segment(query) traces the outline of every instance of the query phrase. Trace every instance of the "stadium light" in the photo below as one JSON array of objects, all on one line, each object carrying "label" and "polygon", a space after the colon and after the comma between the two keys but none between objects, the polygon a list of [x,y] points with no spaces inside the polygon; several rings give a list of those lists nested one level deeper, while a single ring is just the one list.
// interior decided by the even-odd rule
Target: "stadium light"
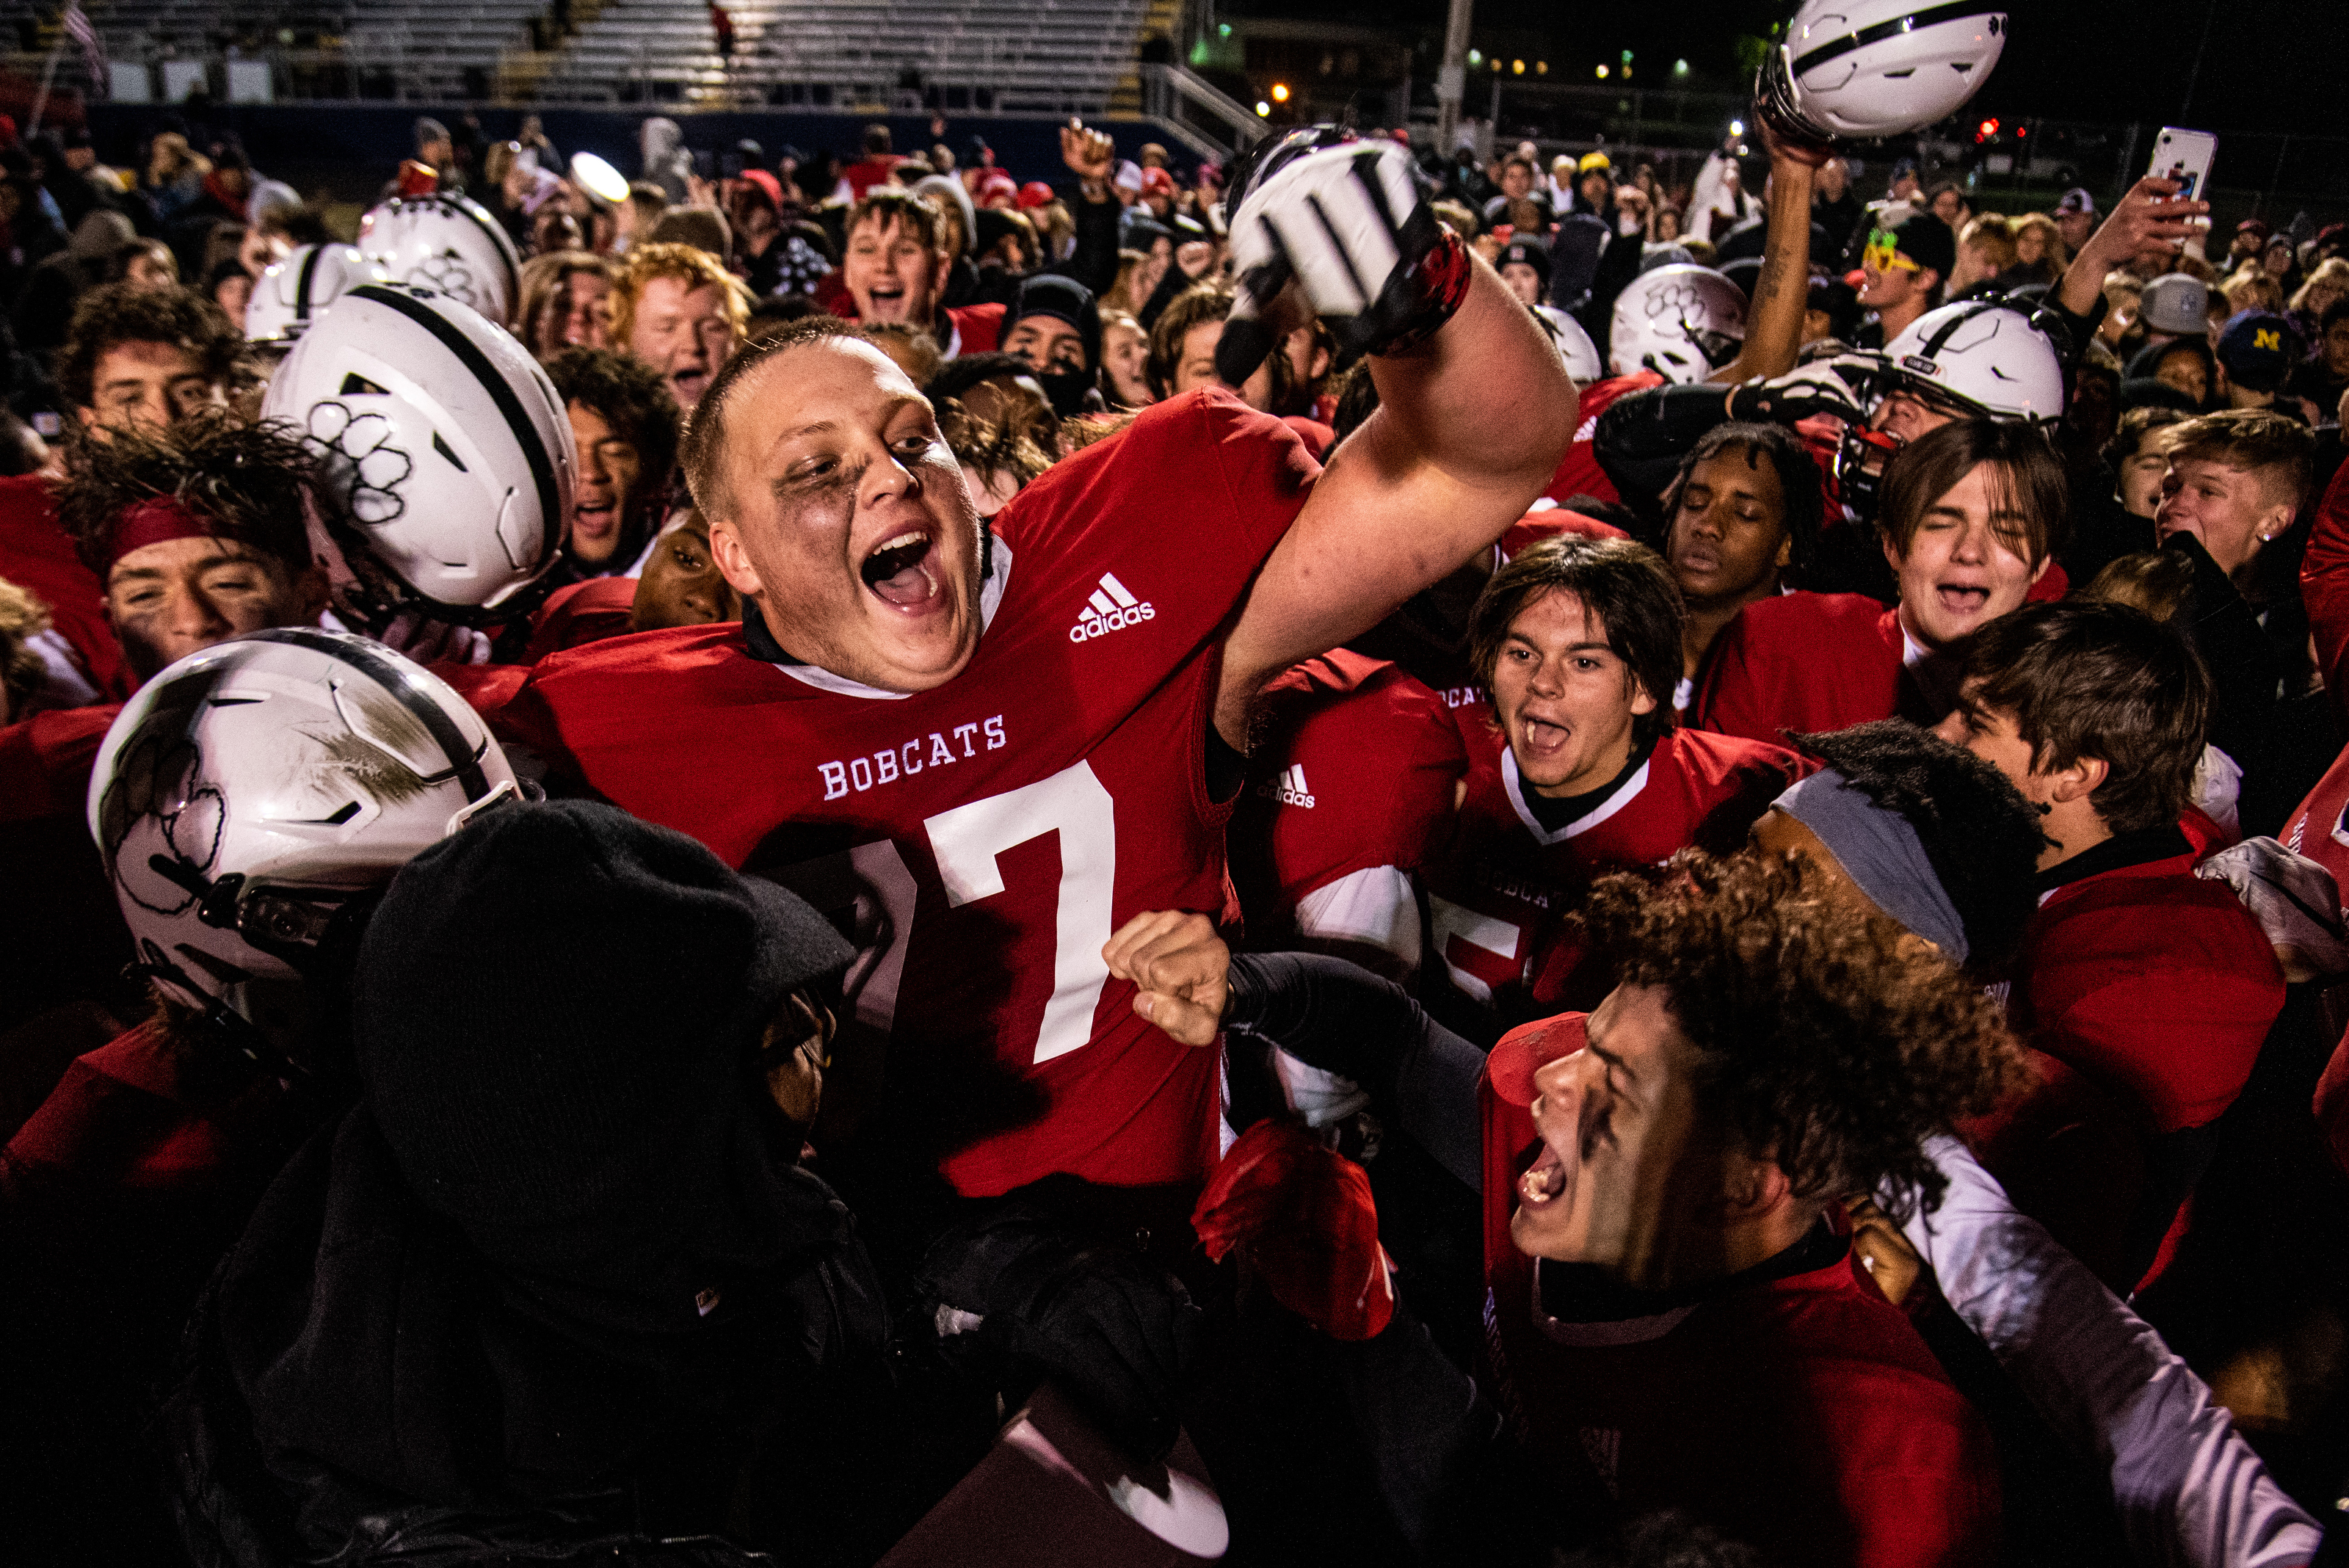
[{"label": "stadium light", "polygon": [[1284,83],[1275,83],[1270,89],[1270,95],[1273,102],[1287,104],[1290,96],[1290,88]]},{"label": "stadium light", "polygon": [[1683,58],[1674,60],[1673,74],[1678,77],[1684,77],[1689,73],[1690,67],[1688,62]]},{"label": "stadium light", "polygon": [[1732,119],[1729,127],[1730,134],[1733,137],[1741,137],[1744,134],[1745,127],[1742,119]]},{"label": "stadium light", "polygon": [[1547,61],[1537,61],[1535,66],[1536,75],[1547,75]]},{"label": "stadium light", "polygon": [[1526,63],[1520,58],[1511,60],[1512,74],[1520,76],[1524,74],[1526,69]]},{"label": "stadium light", "polygon": [[1231,25],[1227,24],[1218,24],[1218,34],[1219,37],[1228,38],[1232,32]]},{"label": "stadium light", "polygon": [[1484,59],[1479,50],[1471,49],[1466,57],[1468,65],[1472,67],[1481,67]]},{"label": "stadium light", "polygon": [[1260,118],[1268,118],[1270,111],[1270,105],[1262,100],[1258,100],[1255,106],[1256,111]]},{"label": "stadium light", "polygon": [[1596,75],[1599,79],[1606,79],[1609,74],[1609,67],[1602,63],[1596,67]]}]

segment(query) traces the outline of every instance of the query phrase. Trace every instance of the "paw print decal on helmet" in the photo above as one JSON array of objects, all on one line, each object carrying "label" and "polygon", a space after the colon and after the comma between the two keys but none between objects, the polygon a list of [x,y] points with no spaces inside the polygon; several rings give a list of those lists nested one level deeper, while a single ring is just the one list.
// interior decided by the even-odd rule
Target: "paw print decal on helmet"
[{"label": "paw print decal on helmet", "polygon": [[457,254],[452,251],[425,257],[412,269],[405,282],[435,288],[463,304],[478,309],[483,308],[483,303],[476,292],[471,270]]},{"label": "paw print decal on helmet", "polygon": [[374,526],[389,523],[403,515],[406,504],[398,488],[413,472],[413,462],[402,449],[390,444],[397,433],[391,422],[382,415],[371,412],[354,415],[348,407],[336,400],[315,404],[309,414],[308,433],[327,458],[326,465],[336,478],[348,478],[347,508],[352,519]]},{"label": "paw print decal on helmet", "polygon": [[1688,283],[1674,283],[1651,291],[1647,297],[1646,313],[1651,319],[1661,317],[1683,317],[1700,303],[1697,290]]}]

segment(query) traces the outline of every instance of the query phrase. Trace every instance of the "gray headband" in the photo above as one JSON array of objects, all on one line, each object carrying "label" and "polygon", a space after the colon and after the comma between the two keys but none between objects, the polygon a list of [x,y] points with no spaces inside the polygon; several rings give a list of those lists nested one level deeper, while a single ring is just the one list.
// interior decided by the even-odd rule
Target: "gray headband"
[{"label": "gray headband", "polygon": [[1962,923],[1911,824],[1899,814],[1878,805],[1865,793],[1847,784],[1840,774],[1827,768],[1794,784],[1772,803],[1807,827],[1826,847],[1843,871],[1878,909],[1915,934],[1931,942],[1952,962],[1963,964],[1970,951]]}]

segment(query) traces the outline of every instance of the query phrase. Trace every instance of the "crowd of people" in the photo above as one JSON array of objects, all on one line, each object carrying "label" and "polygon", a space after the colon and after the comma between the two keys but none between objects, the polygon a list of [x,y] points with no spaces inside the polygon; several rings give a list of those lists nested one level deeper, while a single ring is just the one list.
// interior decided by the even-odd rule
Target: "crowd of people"
[{"label": "crowd of people", "polygon": [[0,136],[0,286],[14,304],[0,461],[0,1376],[10,1562],[862,1563],[1173,1560],[1749,1564],[2313,1563],[2349,1465],[2341,1343],[2349,1331],[2349,226],[2222,232],[2167,179],[2001,215],[1902,162],[1872,197],[1862,163],[1780,121],[1674,192],[1606,155],[1444,157],[1399,134],[1294,131],[1218,167],[1071,122],[1053,169],[1004,170],[982,137],[864,135],[855,155],[688,147],[677,121],[646,119],[635,174],[429,119],[354,234],[207,136],[164,130],[120,170],[76,135]]}]

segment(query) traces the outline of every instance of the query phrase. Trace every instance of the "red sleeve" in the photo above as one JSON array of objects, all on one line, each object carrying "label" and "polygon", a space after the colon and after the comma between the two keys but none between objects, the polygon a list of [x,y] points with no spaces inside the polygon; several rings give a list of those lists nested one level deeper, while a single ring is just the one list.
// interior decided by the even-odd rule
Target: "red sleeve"
[{"label": "red sleeve", "polygon": [[2027,602],[2050,603],[2061,602],[2068,596],[2070,586],[2068,576],[2059,563],[2050,560],[2045,570],[2032,586],[2026,596]]},{"label": "red sleeve", "polygon": [[2316,649],[2318,671],[2323,676],[2336,718],[2349,725],[2349,670],[2343,668],[2344,654],[2349,652],[2349,462],[2335,472],[2317,508],[2302,569],[2302,593]]},{"label": "red sleeve", "polygon": [[533,663],[551,653],[631,632],[633,602],[638,584],[635,577],[605,576],[568,585],[553,595],[533,618],[533,634],[523,662]]},{"label": "red sleeve", "polygon": [[990,352],[998,348],[1006,306],[999,302],[951,308],[947,313],[960,339],[960,352],[965,355]]},{"label": "red sleeve", "polygon": [[[1468,764],[1458,730],[1440,699],[1402,670],[1393,669],[1307,722],[1282,761],[1303,773],[1311,806],[1292,802],[1270,837],[1275,864],[1271,868],[1282,897],[1291,908],[1309,894],[1357,871],[1388,865],[1409,872],[1420,868],[1453,815],[1455,786]],[[1353,811],[1321,809],[1352,796],[1374,769],[1373,797]],[[1266,781],[1279,789],[1278,766]]]},{"label": "red sleeve", "polygon": [[0,730],[0,822],[23,822],[55,816],[79,816],[84,813],[96,757],[121,704],[105,704],[41,713]]},{"label": "red sleeve", "polygon": [[0,478],[0,576],[30,592],[49,610],[53,627],[79,657],[101,695],[115,699],[127,698],[138,684],[125,663],[120,645],[106,616],[103,583],[80,560],[71,541],[58,523],[49,483],[36,473],[16,478]]},{"label": "red sleeve", "polygon": [[1883,608],[1860,596],[1798,594],[1751,604],[1721,632],[1702,670],[1690,708],[1692,727],[1783,745],[1785,732],[1824,732],[1891,716],[1898,711],[1901,673],[1899,654],[1886,645],[1878,628]]},{"label": "red sleeve", "polygon": [[2336,1163],[2345,1172],[2349,1172],[2349,1033],[2345,1033],[2325,1065],[2313,1096],[2313,1111]]},{"label": "red sleeve", "polygon": [[[1185,551],[1213,551],[1246,561],[1250,570],[1262,562],[1301,510],[1321,469],[1293,430],[1278,420],[1252,409],[1229,390],[1212,387],[1169,400],[1144,410],[1127,429],[1059,463],[1023,491],[997,516],[997,531],[1015,552],[1040,546],[1050,553],[1070,547],[1087,528],[1130,526],[1136,511],[1179,489],[1185,496]],[[1204,486],[1212,473],[1220,492],[1221,507],[1205,510],[1216,493]]]}]

